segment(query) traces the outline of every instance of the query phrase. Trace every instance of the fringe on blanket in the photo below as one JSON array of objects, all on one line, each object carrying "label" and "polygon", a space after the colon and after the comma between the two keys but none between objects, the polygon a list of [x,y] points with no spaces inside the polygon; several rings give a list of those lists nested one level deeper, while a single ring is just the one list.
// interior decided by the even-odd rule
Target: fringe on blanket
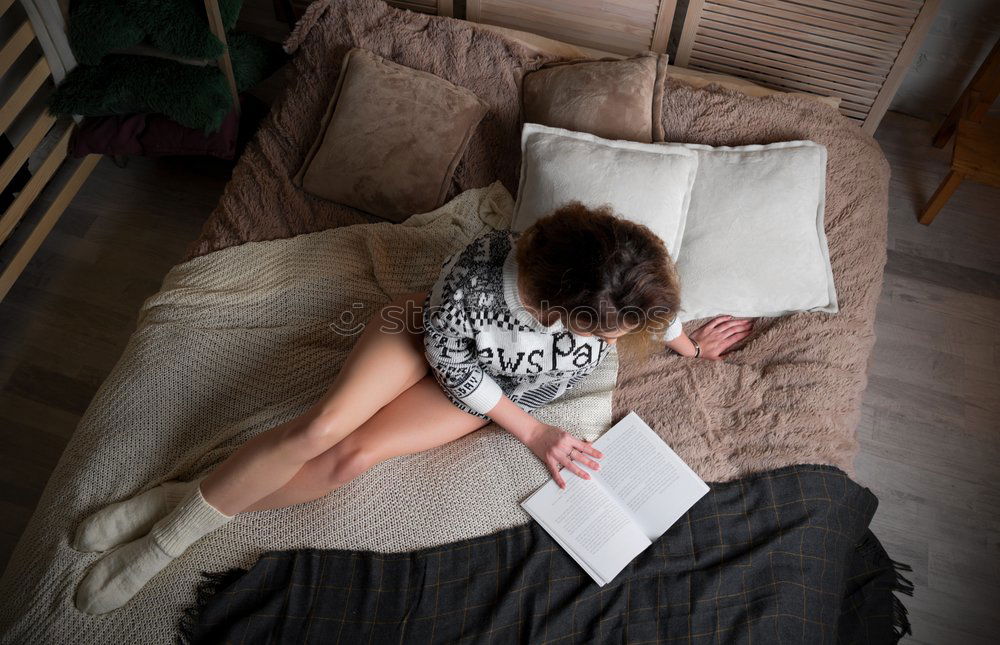
[{"label": "fringe on blanket", "polygon": [[894,575],[894,579],[890,587],[892,594],[892,603],[893,607],[892,616],[893,629],[897,644],[905,635],[912,635],[912,630],[908,615],[908,610],[897,594],[901,593],[911,597],[914,593],[914,584],[902,574],[912,572],[912,567],[903,563],[890,559]]},{"label": "fringe on blanket", "polygon": [[913,634],[907,609],[899,594],[912,597],[914,593],[914,584],[903,574],[912,572],[912,567],[889,557],[884,547],[871,530],[868,530],[856,548],[857,552],[863,559],[867,577],[879,580],[882,589],[888,589],[891,606],[889,612],[892,634],[890,642],[895,645],[905,636]]},{"label": "fringe on blanket", "polygon": [[183,614],[178,624],[178,632],[177,641],[178,645],[194,645],[199,642],[210,642],[209,634],[201,633],[202,629],[199,625],[201,614],[208,602],[218,593],[233,584],[248,572],[244,568],[232,568],[222,572],[202,572],[202,579],[196,589],[196,598],[193,605],[184,610]]}]

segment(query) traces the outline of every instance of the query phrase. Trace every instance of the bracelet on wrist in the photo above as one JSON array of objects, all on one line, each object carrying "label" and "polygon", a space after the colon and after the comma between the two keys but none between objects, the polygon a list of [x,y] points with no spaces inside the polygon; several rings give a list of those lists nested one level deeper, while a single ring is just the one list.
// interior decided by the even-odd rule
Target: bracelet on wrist
[{"label": "bracelet on wrist", "polygon": [[699,358],[701,354],[701,349],[700,345],[696,340],[692,339],[689,338],[690,342],[694,345],[695,349],[695,353],[693,357],[695,358]]}]

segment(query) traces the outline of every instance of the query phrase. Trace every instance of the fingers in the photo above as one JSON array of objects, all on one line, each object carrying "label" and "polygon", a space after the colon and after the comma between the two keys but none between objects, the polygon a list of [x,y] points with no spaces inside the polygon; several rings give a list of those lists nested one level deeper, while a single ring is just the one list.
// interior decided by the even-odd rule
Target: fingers
[{"label": "fingers", "polygon": [[561,489],[565,489],[566,485],[565,481],[561,475],[558,462],[553,459],[546,464],[551,474],[553,479]]},{"label": "fingers", "polygon": [[746,330],[739,332],[735,332],[728,336],[720,338],[718,337],[713,340],[710,351],[703,354],[703,358],[715,361],[720,361],[724,359],[721,357],[728,353],[732,347],[749,336],[752,330]]},{"label": "fingers", "polygon": [[[578,466],[568,457],[556,458],[546,464],[549,470],[553,479],[561,489],[566,489],[566,483],[561,473],[560,467],[564,468],[582,479],[587,480],[591,480],[591,475],[587,472]],[[591,460],[577,456],[577,458],[595,470],[600,466]]]},{"label": "fingers", "polygon": [[732,316],[719,316],[706,323],[707,324],[703,327],[708,330],[713,329],[717,326],[728,321],[732,320]]},{"label": "fingers", "polygon": [[692,338],[699,339],[714,337],[724,337],[734,331],[740,331],[751,328],[753,323],[752,319],[736,319],[731,316],[720,316],[713,319],[692,334]]},{"label": "fingers", "polygon": [[574,461],[578,462],[595,471],[600,468],[600,464],[590,457],[601,458],[605,456],[587,441],[577,439],[563,430],[562,434],[556,444],[549,447],[547,457],[544,461],[554,480],[561,489],[566,489],[566,482],[561,473],[561,468],[565,468],[582,479],[587,480],[591,479],[591,475],[577,465]]},{"label": "fingers", "polygon": [[717,325],[714,329],[714,333],[724,337],[737,332],[748,330],[752,327],[752,320],[731,320]]},{"label": "fingers", "polygon": [[599,470],[600,464],[587,456],[589,455],[598,458],[603,457],[603,454],[595,448],[588,442],[579,440],[575,440],[574,445],[569,454],[570,459],[584,464],[594,471]]},{"label": "fingers", "polygon": [[731,339],[736,336],[740,336],[744,338],[749,335],[753,331],[751,327],[747,326],[727,330],[720,340],[734,342],[736,342]]},{"label": "fingers", "polygon": [[555,458],[548,465],[555,481],[560,488],[565,489],[566,485],[565,481],[559,469],[559,465],[583,479],[587,480],[591,479],[590,475],[573,463],[567,456],[560,458]]},{"label": "fingers", "polygon": [[721,350],[736,343],[750,335],[752,331],[751,329],[738,329],[719,338],[715,341],[719,344]]},{"label": "fingers", "polygon": [[589,442],[585,441],[578,441],[576,446],[577,450],[593,457],[598,458],[602,458],[604,455],[590,444]]},{"label": "fingers", "polygon": [[591,479],[590,474],[585,471],[578,466],[571,460],[567,456],[562,464],[565,468],[581,478],[587,480]]},{"label": "fingers", "polygon": [[720,354],[724,353],[731,347],[750,335],[750,331],[744,331],[746,332],[737,333],[728,337],[721,341]]}]

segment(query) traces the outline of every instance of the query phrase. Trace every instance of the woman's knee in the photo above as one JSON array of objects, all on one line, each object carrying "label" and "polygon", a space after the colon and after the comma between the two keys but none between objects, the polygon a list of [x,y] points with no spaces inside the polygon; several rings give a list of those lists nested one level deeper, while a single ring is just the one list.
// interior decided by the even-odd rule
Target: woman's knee
[{"label": "woman's knee", "polygon": [[379,460],[375,452],[360,444],[352,442],[342,446],[338,444],[333,450],[325,472],[325,477],[329,488],[333,489],[349,482],[375,466]]},{"label": "woman's knee", "polygon": [[318,413],[310,411],[285,430],[283,441],[300,458],[304,460],[310,460],[325,452],[335,445],[343,434],[337,421],[336,415],[330,412]]}]

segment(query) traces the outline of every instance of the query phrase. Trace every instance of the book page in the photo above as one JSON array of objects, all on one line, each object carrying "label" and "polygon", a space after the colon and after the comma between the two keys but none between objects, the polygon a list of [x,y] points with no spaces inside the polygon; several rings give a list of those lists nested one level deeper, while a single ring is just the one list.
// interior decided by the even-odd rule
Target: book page
[{"label": "book page", "polygon": [[630,514],[650,541],[657,539],[703,496],[708,492],[709,488],[634,411],[594,442],[594,446],[604,454],[598,471],[589,471]]},{"label": "book page", "polygon": [[552,479],[522,503],[527,512],[542,525],[577,562],[601,585],[610,581],[633,559],[651,543],[630,517],[596,481],[582,479],[567,471],[565,476],[567,487],[563,491]]}]

